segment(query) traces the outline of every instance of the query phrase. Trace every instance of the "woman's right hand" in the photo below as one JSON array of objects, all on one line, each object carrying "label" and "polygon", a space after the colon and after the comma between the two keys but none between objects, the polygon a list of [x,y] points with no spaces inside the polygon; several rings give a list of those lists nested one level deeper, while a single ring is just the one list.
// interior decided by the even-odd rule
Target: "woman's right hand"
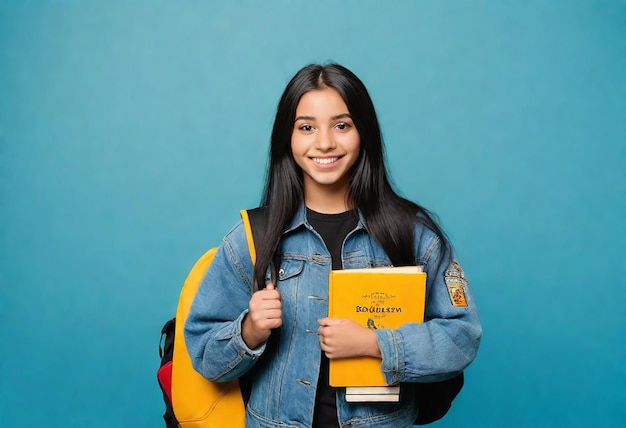
[{"label": "woman's right hand", "polygon": [[242,325],[242,337],[247,346],[252,350],[258,347],[269,338],[272,329],[282,326],[282,305],[280,292],[270,282],[265,289],[256,291],[252,296],[249,302],[249,310],[244,319]]}]

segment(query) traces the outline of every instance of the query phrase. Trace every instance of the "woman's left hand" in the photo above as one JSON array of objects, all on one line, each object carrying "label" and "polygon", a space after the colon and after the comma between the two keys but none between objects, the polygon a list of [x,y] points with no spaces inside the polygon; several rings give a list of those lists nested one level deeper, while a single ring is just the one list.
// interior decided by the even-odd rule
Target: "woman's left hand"
[{"label": "woman's left hand", "polygon": [[363,356],[368,356],[381,358],[381,354],[376,336],[373,330],[367,328],[349,319],[339,318],[331,318],[327,317],[318,320],[319,326],[318,333],[321,348],[329,359]]}]

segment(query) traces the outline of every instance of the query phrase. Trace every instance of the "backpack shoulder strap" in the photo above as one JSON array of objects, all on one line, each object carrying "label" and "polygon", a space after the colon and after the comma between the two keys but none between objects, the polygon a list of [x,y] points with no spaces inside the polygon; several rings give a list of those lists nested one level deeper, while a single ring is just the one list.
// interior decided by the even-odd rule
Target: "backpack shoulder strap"
[{"label": "backpack shoulder strap", "polygon": [[[220,426],[245,427],[245,407],[242,394],[249,394],[249,387],[241,377],[239,381],[219,382],[212,382],[205,379],[194,369],[184,340],[174,340],[171,389],[171,402],[180,427]],[[187,277],[180,295],[176,316],[175,338],[184,338],[184,322],[200,283],[216,252],[216,248],[210,248],[196,263]],[[266,213],[264,207],[250,210],[242,210],[241,214],[245,228],[249,251],[254,263],[256,260],[255,242],[260,243],[265,231]]]},{"label": "backpack shoulder strap", "polygon": [[267,212],[266,207],[257,207],[257,208],[245,210],[241,210],[240,214],[242,218],[246,234],[247,241],[250,254],[253,264],[256,263],[256,249],[263,238],[267,223]]}]

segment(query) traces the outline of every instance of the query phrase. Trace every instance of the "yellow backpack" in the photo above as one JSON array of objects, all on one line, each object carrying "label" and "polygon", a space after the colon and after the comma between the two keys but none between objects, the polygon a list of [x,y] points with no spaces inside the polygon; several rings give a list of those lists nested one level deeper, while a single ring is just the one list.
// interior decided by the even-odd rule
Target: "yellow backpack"
[{"label": "yellow backpack", "polygon": [[[168,321],[163,327],[159,351],[161,365],[157,372],[157,377],[166,405],[166,411],[163,417],[168,428],[245,428],[245,407],[239,382],[237,380],[226,382],[213,382],[206,379],[194,369],[185,343],[183,329],[185,320],[200,283],[214,257],[217,248],[211,248],[198,259],[185,280],[179,299],[175,318]],[[256,260],[255,241],[252,231],[254,223],[255,233],[259,234],[265,223],[265,212],[261,207],[251,210],[240,210],[246,234],[250,254],[253,264]]]}]

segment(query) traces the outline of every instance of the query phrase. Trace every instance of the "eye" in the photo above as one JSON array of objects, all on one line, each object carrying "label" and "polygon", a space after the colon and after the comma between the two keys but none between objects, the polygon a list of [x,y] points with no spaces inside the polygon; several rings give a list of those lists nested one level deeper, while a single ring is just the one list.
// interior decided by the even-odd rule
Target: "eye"
[{"label": "eye", "polygon": [[313,127],[310,125],[301,125],[298,129],[305,132],[309,132],[313,130]]},{"label": "eye", "polygon": [[340,122],[335,125],[336,128],[340,130],[347,130],[350,126],[349,124],[344,122]]}]

